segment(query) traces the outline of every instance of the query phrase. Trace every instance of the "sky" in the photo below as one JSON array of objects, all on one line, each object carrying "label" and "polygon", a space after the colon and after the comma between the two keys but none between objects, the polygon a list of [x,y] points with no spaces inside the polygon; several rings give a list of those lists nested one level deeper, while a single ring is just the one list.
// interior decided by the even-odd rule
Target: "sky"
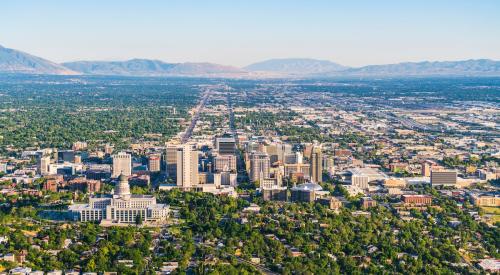
[{"label": "sky", "polygon": [[211,62],[227,65],[242,66],[272,58],[312,58],[328,60],[349,66],[357,66],[428,60],[433,61],[487,58],[500,61],[500,1],[424,0],[407,1],[365,0],[341,1],[301,0],[229,0],[181,1],[75,0],[69,1],[47,0],[1,0],[0,5],[0,45],[30,53],[57,62],[84,60],[124,60],[134,58],[158,59],[168,62]]}]

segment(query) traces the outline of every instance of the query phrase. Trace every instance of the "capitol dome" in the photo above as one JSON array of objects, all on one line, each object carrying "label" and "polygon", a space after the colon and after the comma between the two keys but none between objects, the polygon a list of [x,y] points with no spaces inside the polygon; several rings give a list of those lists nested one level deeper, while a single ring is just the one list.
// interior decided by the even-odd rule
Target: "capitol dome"
[{"label": "capitol dome", "polygon": [[292,191],[322,191],[323,189],[320,185],[312,182],[308,182],[308,183],[301,184],[296,186],[292,188]]},{"label": "capitol dome", "polygon": [[114,191],[114,195],[116,196],[123,197],[123,198],[130,197],[130,188],[128,180],[128,177],[122,174],[118,177],[119,181],[116,186]]}]

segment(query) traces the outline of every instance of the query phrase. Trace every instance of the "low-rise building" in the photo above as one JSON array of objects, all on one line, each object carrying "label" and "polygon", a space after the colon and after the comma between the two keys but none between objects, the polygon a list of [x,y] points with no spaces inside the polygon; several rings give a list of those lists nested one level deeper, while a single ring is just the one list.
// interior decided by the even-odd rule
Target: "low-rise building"
[{"label": "low-rise building", "polygon": [[401,198],[404,204],[407,205],[431,205],[432,203],[432,196],[428,195],[407,194],[406,194],[404,195],[402,195]]}]

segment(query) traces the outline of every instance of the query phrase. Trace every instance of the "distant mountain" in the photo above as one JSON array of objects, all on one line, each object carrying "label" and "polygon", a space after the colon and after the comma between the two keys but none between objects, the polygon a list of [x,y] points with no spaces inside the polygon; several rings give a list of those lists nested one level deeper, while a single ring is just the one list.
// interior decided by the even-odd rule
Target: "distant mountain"
[{"label": "distant mountain", "polygon": [[421,62],[408,62],[395,64],[381,65],[372,65],[356,68],[352,68],[339,72],[334,72],[329,75],[342,75],[365,76],[447,76],[500,76],[500,61],[495,61],[487,59],[479,59],[475,60],[431,62],[427,61]]},{"label": "distant mountain", "polygon": [[348,69],[348,67],[329,61],[325,60],[321,60],[302,58],[290,58],[288,59],[272,59],[252,64],[245,67],[243,69],[253,72],[268,72],[285,74],[292,75],[302,75],[317,74],[334,72],[341,71]]},{"label": "distant mountain", "polygon": [[78,74],[99,75],[144,76],[178,76],[239,78],[244,77],[256,78],[277,77],[324,77],[347,76],[379,77],[392,76],[500,76],[500,62],[487,59],[456,61],[428,62],[410,62],[382,65],[372,65],[355,68],[343,66],[330,61],[303,58],[273,59],[252,64],[240,69],[240,68],[209,63],[169,63],[157,60],[141,59],[133,59],[126,61],[81,61],[59,64],[19,51],[0,46],[0,73],[37,74],[70,75]]},{"label": "distant mountain", "polygon": [[0,73],[10,73],[33,74],[45,74],[64,75],[68,75],[77,74],[77,73],[59,64],[19,51],[13,49],[5,48],[0,45]]},{"label": "distant mountain", "polygon": [[73,70],[84,74],[99,75],[111,75],[134,76],[197,76],[240,75],[246,73],[238,68],[209,63],[168,63],[158,60],[136,59],[125,61],[80,61],[63,63],[62,65]]}]

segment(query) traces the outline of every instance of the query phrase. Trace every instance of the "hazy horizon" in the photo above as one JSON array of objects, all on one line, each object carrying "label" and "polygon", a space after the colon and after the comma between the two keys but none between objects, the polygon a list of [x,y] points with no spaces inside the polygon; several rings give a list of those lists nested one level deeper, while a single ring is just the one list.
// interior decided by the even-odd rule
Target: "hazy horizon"
[{"label": "hazy horizon", "polygon": [[357,1],[353,3],[332,3],[325,1],[306,3],[298,1],[276,2],[253,1],[249,3],[235,3],[228,1],[216,1],[208,3],[199,1],[171,1],[163,3],[134,3],[130,1],[109,1],[102,3],[95,1],[17,1],[0,3],[0,25],[5,26],[0,33],[0,45],[19,50],[60,63],[65,62],[87,60],[117,61],[137,58],[156,59],[168,62],[209,62],[240,67],[268,59],[295,58],[309,58],[332,61],[347,66],[357,67],[367,65],[428,61],[448,61],[472,59],[500,59],[500,19],[497,15],[500,10],[500,3],[493,1],[472,2],[468,1],[420,1],[416,3],[404,3],[396,1]]}]

